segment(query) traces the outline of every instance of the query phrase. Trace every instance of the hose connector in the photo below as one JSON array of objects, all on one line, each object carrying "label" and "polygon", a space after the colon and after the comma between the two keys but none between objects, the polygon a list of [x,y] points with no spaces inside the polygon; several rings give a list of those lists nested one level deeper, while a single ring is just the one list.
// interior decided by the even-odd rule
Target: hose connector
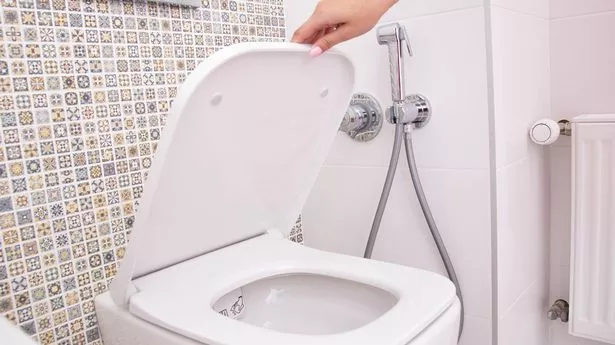
[{"label": "hose connector", "polygon": [[386,115],[387,121],[393,124],[412,124],[414,128],[421,128],[427,125],[431,118],[432,112],[431,105],[427,98],[419,94],[407,96],[402,102],[395,103],[387,109]]},{"label": "hose connector", "polygon": [[403,125],[404,127],[404,132],[405,134],[409,134],[411,133],[413,129],[413,125],[411,124],[407,124]]}]

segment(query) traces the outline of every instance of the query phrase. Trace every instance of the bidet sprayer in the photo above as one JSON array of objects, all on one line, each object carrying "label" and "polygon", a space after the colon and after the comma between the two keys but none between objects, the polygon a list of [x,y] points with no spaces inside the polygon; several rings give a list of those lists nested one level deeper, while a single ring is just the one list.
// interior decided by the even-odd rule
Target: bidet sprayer
[{"label": "bidet sprayer", "polygon": [[397,23],[383,25],[377,29],[377,39],[379,44],[388,46],[390,67],[391,89],[393,102],[398,103],[403,102],[405,98],[404,71],[404,50],[407,50],[409,56],[412,56],[412,50],[408,40],[406,31],[404,27]]},{"label": "bidet sprayer", "polygon": [[407,51],[409,56],[413,55],[412,49],[409,40],[405,27],[397,23],[393,23],[377,27],[377,40],[380,45],[385,45],[388,47],[389,59],[389,66],[391,93],[393,103],[387,110],[387,120],[393,124],[411,124],[417,128],[423,127],[429,119],[431,114],[430,105],[427,99],[421,95],[406,95],[404,80],[404,51]]}]

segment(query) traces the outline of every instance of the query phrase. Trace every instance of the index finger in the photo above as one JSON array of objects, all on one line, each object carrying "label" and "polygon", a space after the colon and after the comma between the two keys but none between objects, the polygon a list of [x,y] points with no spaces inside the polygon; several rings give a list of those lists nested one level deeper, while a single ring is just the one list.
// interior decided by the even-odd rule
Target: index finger
[{"label": "index finger", "polygon": [[320,32],[323,27],[324,23],[322,23],[316,19],[312,16],[301,26],[294,32],[293,36],[291,41],[295,43],[307,43],[308,39],[316,36]]}]

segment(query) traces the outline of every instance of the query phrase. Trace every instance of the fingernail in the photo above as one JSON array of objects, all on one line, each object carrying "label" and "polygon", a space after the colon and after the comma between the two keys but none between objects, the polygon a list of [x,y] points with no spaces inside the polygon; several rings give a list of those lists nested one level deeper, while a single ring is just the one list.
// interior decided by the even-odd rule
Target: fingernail
[{"label": "fingernail", "polygon": [[316,57],[322,54],[323,51],[322,48],[318,47],[319,46],[314,46],[309,53],[311,57]]}]

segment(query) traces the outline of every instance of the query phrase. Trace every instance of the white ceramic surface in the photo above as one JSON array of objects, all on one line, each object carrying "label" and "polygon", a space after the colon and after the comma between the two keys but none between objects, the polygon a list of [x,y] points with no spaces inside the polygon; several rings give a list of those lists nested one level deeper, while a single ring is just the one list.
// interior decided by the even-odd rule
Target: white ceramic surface
[{"label": "white ceramic surface", "polygon": [[[155,326],[136,317],[118,306],[113,302],[107,293],[96,299],[96,305],[97,317],[101,326],[102,336],[105,345],[147,344],[152,345],[211,345],[209,344],[200,344],[187,338]],[[430,345],[455,344],[457,335],[457,328],[459,320],[459,303],[454,303],[441,317],[438,322],[434,323],[408,345]],[[468,328],[473,332],[477,331],[482,333],[485,326],[484,322],[475,322],[470,318]],[[483,345],[487,343],[472,343],[472,345]]]},{"label": "white ceramic surface", "polygon": [[258,327],[284,333],[310,335],[329,335],[356,330],[363,327],[381,317],[398,303],[398,299],[394,294],[374,286],[350,280],[315,274],[304,274],[299,273],[273,276],[252,282],[241,287],[241,302],[245,310],[236,320]]},{"label": "white ceramic surface", "polygon": [[499,345],[528,344],[544,344],[548,341],[544,314],[548,304],[549,208],[547,162],[545,147],[533,143],[527,132],[536,120],[550,117],[550,69],[548,1],[501,1],[492,1],[493,77],[494,81],[497,199],[497,245],[498,293],[497,324]]},{"label": "white ceramic surface", "polygon": [[496,160],[497,168],[502,168],[527,157],[529,153],[541,149],[528,138],[528,130],[532,123],[538,119],[550,117],[549,31],[549,21],[539,18],[496,7],[492,9],[494,89],[496,136]]},{"label": "white ceramic surface", "polygon": [[[350,345],[379,343],[385,345],[425,344],[432,345],[454,345],[459,324],[459,307],[454,287],[449,280],[433,273],[408,267],[325,252],[301,246],[286,240],[279,234],[272,233],[222,249],[135,280],[136,293],[131,297],[129,309],[111,308],[107,305],[108,293],[96,299],[102,320],[111,318],[107,326],[101,320],[103,338],[114,339],[125,330],[115,324],[115,320],[122,317],[138,318],[171,334],[178,334],[196,343],[207,344],[244,345],[256,343],[267,344],[321,344]],[[245,288],[244,303],[246,312],[237,320],[221,315],[212,308],[219,299],[238,288]],[[293,288],[301,288],[289,294],[278,304],[272,301],[277,298],[270,293],[281,294]],[[438,333],[428,336],[420,335],[433,327],[439,329]],[[334,313],[322,314],[328,310],[340,309],[336,313],[341,319],[336,321]],[[450,322],[450,313],[457,312],[457,322]],[[298,313],[319,318],[295,318]],[[137,324],[138,332],[151,333]],[[299,278],[284,279],[285,275]],[[324,323],[323,318],[334,318]]]},{"label": "white ceramic surface", "polygon": [[11,323],[5,318],[0,316],[0,340],[2,344],[11,345],[36,345],[36,343],[29,337],[17,326]]},{"label": "white ceramic surface", "polygon": [[[110,292],[99,298],[101,320],[123,316],[105,312],[104,299],[110,295],[118,308],[167,331],[163,339],[181,335],[181,344],[190,343],[236,345],[258,344],[331,345],[369,344],[402,345],[409,344],[454,345],[459,324],[459,306],[453,283],[438,274],[408,267],[325,252],[297,245],[285,239],[323,163],[350,98],[354,77],[353,65],[342,55],[333,51],[317,59],[308,58],[308,47],[285,43],[235,45],[218,53],[198,67],[182,87],[175,102],[150,175],[127,256]],[[125,332],[127,325],[117,326],[116,319],[106,323],[101,321],[104,337],[112,343]],[[143,327],[131,336],[148,338],[164,332],[154,327]],[[220,312],[230,295],[238,301],[231,307],[232,317]],[[200,134],[207,125],[213,126],[214,133],[206,139]],[[186,153],[200,146],[199,156],[191,160]],[[270,85],[264,93],[253,87],[260,82]],[[195,213],[208,222],[203,225],[196,221]],[[284,292],[285,298],[273,296]]]},{"label": "white ceramic surface", "polygon": [[585,0],[581,1],[577,0],[551,0],[551,17],[555,19],[590,15],[593,14],[599,14],[614,11],[615,9],[615,2],[611,0]]},{"label": "white ceramic surface", "polygon": [[[332,344],[367,344],[377,340],[382,344],[406,344],[438,318],[456,300],[454,287],[449,280],[433,273],[408,267],[325,252],[297,245],[274,233],[245,241],[138,279],[134,283],[139,292],[131,297],[129,308],[134,315],[174,332],[204,343],[240,345],[253,343],[256,338],[260,343],[308,345],[316,343],[324,345]],[[343,333],[310,335],[283,333],[253,326],[221,316],[211,308],[219,298],[231,291],[261,280],[284,275],[303,274],[306,285],[310,285],[309,274],[345,280],[387,291],[398,299],[394,307],[370,323]],[[317,299],[312,302],[327,308],[326,295],[310,294]],[[386,298],[381,298],[377,309],[384,310],[390,307],[390,301]],[[339,308],[351,307],[341,298]],[[343,288],[345,284],[331,284],[331,289]],[[305,327],[297,324],[294,328]],[[291,298],[288,303],[297,301]]]},{"label": "white ceramic surface", "polygon": [[[552,113],[553,118],[571,118],[582,114],[593,113],[612,113],[615,108],[615,100],[611,92],[615,87],[615,67],[612,62],[615,58],[615,48],[612,44],[612,33],[615,29],[615,12],[611,11],[586,16],[581,16],[551,21],[551,32],[552,98],[553,102]],[[573,50],[570,42],[575,42]],[[586,3],[583,1],[578,4]]]},{"label": "white ceramic surface", "polygon": [[[545,19],[550,19],[550,3],[553,1],[547,0],[490,0],[493,6],[514,11],[522,14],[540,18]],[[554,0],[559,1],[561,0]]]},{"label": "white ceramic surface", "polygon": [[132,277],[146,274],[275,228],[287,235],[291,231],[325,160],[351,98],[354,81],[354,65],[343,55],[332,50],[318,59],[309,58],[309,47],[290,43],[247,43],[230,46],[201,63],[181,87],[171,109],[168,121],[157,150],[137,213],[126,256],[112,287],[113,298],[120,304],[127,302]]}]

